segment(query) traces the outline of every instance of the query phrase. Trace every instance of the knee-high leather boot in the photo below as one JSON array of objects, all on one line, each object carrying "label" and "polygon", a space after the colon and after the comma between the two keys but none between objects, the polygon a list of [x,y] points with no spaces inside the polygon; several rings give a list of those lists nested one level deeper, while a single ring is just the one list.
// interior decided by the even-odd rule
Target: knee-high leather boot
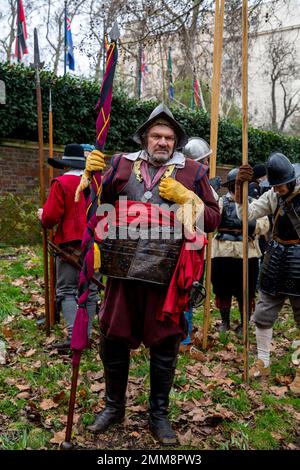
[{"label": "knee-high leather boot", "polygon": [[171,426],[168,416],[169,395],[174,379],[178,351],[181,337],[176,336],[167,338],[163,343],[150,348],[150,395],[149,402],[150,406],[149,425],[151,431],[155,438],[163,445],[175,445],[177,442],[177,437]]},{"label": "knee-high leather boot", "polygon": [[110,425],[122,422],[125,415],[125,400],[128,377],[130,357],[130,350],[127,345],[110,339],[101,334],[100,339],[100,356],[103,362],[106,388],[105,399],[105,407],[96,418],[94,424],[88,427],[89,430],[96,433],[102,433],[106,431]]}]

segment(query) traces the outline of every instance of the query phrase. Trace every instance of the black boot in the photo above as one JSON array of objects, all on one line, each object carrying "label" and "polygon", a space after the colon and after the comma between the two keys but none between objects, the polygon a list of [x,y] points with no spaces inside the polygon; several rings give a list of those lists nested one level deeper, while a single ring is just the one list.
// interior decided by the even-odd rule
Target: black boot
[{"label": "black boot", "polygon": [[177,445],[177,437],[171,426],[168,416],[169,395],[174,379],[178,351],[181,337],[173,336],[168,338],[162,343],[150,348],[150,395],[149,402],[150,406],[149,425],[151,431],[155,438],[163,445]]},{"label": "black boot", "polygon": [[225,332],[229,330],[230,328],[230,309],[224,309],[220,310],[222,322],[220,326],[219,327],[219,332]]},{"label": "black boot", "polygon": [[110,425],[122,422],[124,420],[125,412],[125,399],[128,377],[130,357],[130,349],[123,343],[108,339],[108,338],[101,334],[100,339],[100,356],[103,362],[106,388],[105,405],[104,410],[97,416],[93,425],[88,426],[89,430],[95,433],[102,433],[106,431]]}]

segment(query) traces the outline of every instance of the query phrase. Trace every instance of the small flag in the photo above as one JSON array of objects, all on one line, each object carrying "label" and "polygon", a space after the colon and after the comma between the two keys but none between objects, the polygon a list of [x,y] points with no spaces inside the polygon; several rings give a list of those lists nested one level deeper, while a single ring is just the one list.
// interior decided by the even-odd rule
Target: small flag
[{"label": "small flag", "polygon": [[171,52],[171,48],[169,48],[168,57],[168,69],[169,87],[169,96],[170,100],[173,100],[174,98],[174,87],[172,73],[172,61]]},{"label": "small flag", "polygon": [[74,71],[75,69],[75,63],[73,49],[73,45],[71,29],[71,22],[69,18],[67,16],[66,21],[66,38],[67,48],[66,55],[67,53],[66,59],[66,63],[69,67],[69,69]]},{"label": "small flag", "polygon": [[106,52],[107,52],[110,46],[109,47],[109,43],[108,38],[106,33],[104,36],[104,48]]},{"label": "small flag", "polygon": [[138,95],[139,99],[143,97],[145,93],[145,76],[147,72],[146,60],[145,55],[144,47],[142,46],[140,46],[139,54],[140,56],[140,61],[139,80]]},{"label": "small flag", "polygon": [[193,80],[193,85],[192,102],[192,109],[193,109],[200,106],[200,102],[199,87],[198,81],[195,77]]},{"label": "small flag", "polygon": [[26,45],[27,34],[25,14],[22,2],[22,0],[18,0],[17,7],[17,20],[16,24],[17,26],[17,32],[15,46],[15,54],[14,52],[15,58],[16,56],[19,62],[22,58],[24,54],[28,54],[27,43]]}]

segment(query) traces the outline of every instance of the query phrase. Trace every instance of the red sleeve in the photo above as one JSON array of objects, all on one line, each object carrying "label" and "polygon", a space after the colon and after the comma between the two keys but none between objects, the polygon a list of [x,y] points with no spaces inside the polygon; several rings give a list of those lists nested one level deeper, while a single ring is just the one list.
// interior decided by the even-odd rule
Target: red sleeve
[{"label": "red sleeve", "polygon": [[64,193],[61,184],[56,179],[52,183],[48,197],[46,202],[43,208],[42,221],[42,225],[46,228],[52,228],[56,225],[60,223],[63,217],[65,209],[64,197]]},{"label": "red sleeve", "polygon": [[217,228],[220,223],[221,219],[220,211],[218,203],[215,199],[210,186],[207,176],[206,175],[201,178],[201,180],[196,183],[197,187],[197,193],[201,198],[205,205],[204,218],[204,230],[206,233],[213,232]]}]

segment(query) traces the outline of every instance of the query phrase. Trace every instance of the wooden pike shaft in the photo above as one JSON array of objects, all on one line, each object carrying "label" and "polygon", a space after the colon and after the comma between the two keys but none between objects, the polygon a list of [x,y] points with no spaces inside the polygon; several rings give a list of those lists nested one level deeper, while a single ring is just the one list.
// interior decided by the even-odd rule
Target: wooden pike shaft
[{"label": "wooden pike shaft", "polygon": [[71,392],[70,393],[69,407],[67,421],[66,432],[65,437],[65,441],[62,445],[63,450],[64,449],[69,449],[68,444],[72,446],[71,441],[72,430],[73,422],[74,411],[76,398],[77,384],[78,380],[79,368],[79,364],[77,365],[73,365],[72,374]]},{"label": "wooden pike shaft", "polygon": [[[50,253],[49,260],[49,298],[50,296],[49,302],[49,306],[50,326],[54,325],[55,321],[55,269],[54,258]],[[50,88],[50,93],[49,116],[49,157],[53,159],[53,118],[52,111],[51,92]],[[48,183],[49,188],[53,177],[53,167],[49,164]],[[53,243],[53,230],[50,230],[49,234],[49,238]]]},{"label": "wooden pike shaft", "polygon": [[[243,185],[243,346],[244,372],[243,377],[245,382],[248,383],[249,379],[249,301],[248,278],[248,182],[244,182]],[[248,0],[243,0],[242,11],[242,164],[248,164]]]},{"label": "wooden pike shaft", "polygon": [[[40,187],[40,201],[41,207],[45,204],[45,178],[44,159],[43,136],[42,108],[41,90],[40,81],[38,67],[36,70],[36,91],[37,105],[38,127],[38,136],[39,158],[39,165]],[[43,248],[44,270],[44,287],[45,305],[46,327],[46,335],[49,336],[50,334],[49,301],[49,293],[48,262],[47,239],[47,232],[45,228],[42,228],[42,242]]]},{"label": "wooden pike shaft", "polygon": [[[219,106],[220,94],[221,70],[222,55],[223,35],[224,11],[224,6],[225,0],[216,0],[214,35],[213,71],[212,90],[211,115],[210,144],[212,151],[210,158],[210,178],[214,178],[216,174],[217,143],[218,137]],[[206,292],[206,296],[204,308],[203,331],[203,349],[207,349],[207,341],[210,319],[210,307],[211,285],[211,264],[212,242],[212,234],[208,234],[208,244],[206,248],[206,277],[205,282]]]}]

